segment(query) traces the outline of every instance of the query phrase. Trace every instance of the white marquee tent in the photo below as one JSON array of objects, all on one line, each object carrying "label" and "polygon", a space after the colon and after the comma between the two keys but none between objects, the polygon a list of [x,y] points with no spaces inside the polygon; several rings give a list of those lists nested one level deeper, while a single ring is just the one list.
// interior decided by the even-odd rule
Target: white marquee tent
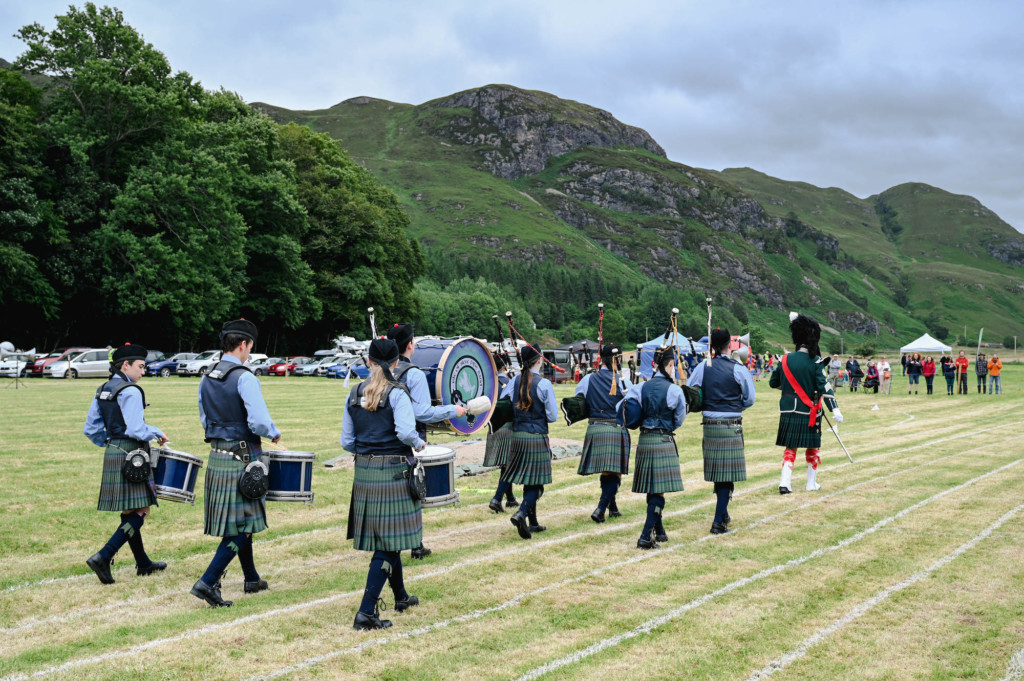
[{"label": "white marquee tent", "polygon": [[935,339],[926,333],[922,336],[911,343],[900,348],[900,353],[927,352],[950,353],[952,348]]}]

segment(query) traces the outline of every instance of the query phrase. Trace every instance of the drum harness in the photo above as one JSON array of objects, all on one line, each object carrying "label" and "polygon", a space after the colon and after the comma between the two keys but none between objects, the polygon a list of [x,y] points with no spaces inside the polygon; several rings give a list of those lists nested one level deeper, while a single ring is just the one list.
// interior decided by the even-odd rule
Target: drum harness
[{"label": "drum harness", "polygon": [[[122,465],[122,475],[127,482],[138,483],[147,480],[151,472],[150,443],[125,436],[114,438],[107,438],[104,444],[118,449],[126,455],[125,460]],[[141,387],[134,383],[128,382],[120,385],[113,390],[97,390],[96,400],[111,401],[116,401],[118,394],[123,390],[130,387],[136,387],[141,392],[144,407],[149,405],[145,400],[145,394]],[[123,440],[129,440],[139,443],[135,449],[129,451],[114,443],[114,439]]]}]

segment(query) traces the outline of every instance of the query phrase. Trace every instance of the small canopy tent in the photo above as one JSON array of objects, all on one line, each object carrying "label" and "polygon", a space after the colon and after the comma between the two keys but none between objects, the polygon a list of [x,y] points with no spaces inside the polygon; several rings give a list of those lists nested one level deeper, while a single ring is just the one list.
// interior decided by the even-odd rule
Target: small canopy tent
[{"label": "small canopy tent", "polygon": [[916,352],[921,353],[951,353],[952,348],[935,339],[926,333],[911,343],[902,347],[900,353],[912,353]]},{"label": "small canopy tent", "polygon": [[[690,340],[681,334],[675,333],[662,335],[638,346],[638,354],[637,367],[638,373],[646,379],[650,379],[653,375],[653,369],[652,364],[655,350],[663,345],[667,337],[669,345],[678,347],[680,352],[685,356],[692,354]],[[693,341],[693,350],[699,355],[706,354],[709,349],[705,338],[700,341]]]}]

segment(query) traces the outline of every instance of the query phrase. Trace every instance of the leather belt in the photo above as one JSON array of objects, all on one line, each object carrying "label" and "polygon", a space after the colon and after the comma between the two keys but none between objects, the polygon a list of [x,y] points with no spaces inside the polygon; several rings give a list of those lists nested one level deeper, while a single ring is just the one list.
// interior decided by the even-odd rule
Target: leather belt
[{"label": "leather belt", "polygon": [[715,418],[705,417],[702,422],[702,425],[706,424],[723,425],[742,425],[742,417]]},{"label": "leather belt", "polygon": [[659,428],[655,428],[651,429],[640,427],[640,434],[653,434],[674,435],[674,431],[667,429]]}]

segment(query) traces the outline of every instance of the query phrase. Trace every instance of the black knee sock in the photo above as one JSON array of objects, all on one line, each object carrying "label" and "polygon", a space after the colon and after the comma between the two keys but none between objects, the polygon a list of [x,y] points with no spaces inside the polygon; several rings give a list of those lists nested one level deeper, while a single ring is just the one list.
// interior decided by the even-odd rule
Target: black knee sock
[{"label": "black knee sock", "polygon": [[523,506],[527,512],[535,511],[537,502],[541,496],[542,490],[542,486],[536,485],[529,485],[524,487],[523,500]]},{"label": "black knee sock", "polygon": [[407,599],[408,595],[404,585],[403,569],[400,552],[389,552],[387,553],[391,568],[388,580],[389,585],[392,590],[396,602]]},{"label": "black knee sock", "polygon": [[515,498],[513,485],[510,481],[505,484],[505,490],[504,492],[506,501],[511,502],[515,501]]},{"label": "black knee sock", "polygon": [[511,495],[512,487],[512,483],[500,479],[493,499],[500,502],[503,496],[509,497]]},{"label": "black knee sock", "polygon": [[118,520],[118,527],[102,549],[99,551],[101,557],[108,561],[112,559],[120,548],[134,535],[142,524],[143,518],[136,513],[131,513],[127,515],[121,515]]},{"label": "black knee sock", "polygon": [[618,512],[618,507],[616,501],[617,492],[621,484],[621,476],[612,476],[611,481],[612,482],[611,489],[611,495],[608,507],[612,512]]},{"label": "black knee sock", "polygon": [[231,561],[239,551],[241,545],[246,538],[246,535],[242,534],[241,535],[222,538],[214,557],[205,573],[201,578],[203,582],[209,586],[213,586],[219,582],[222,575]]},{"label": "black knee sock", "polygon": [[[151,566],[152,562],[145,551],[141,533],[141,528],[146,518],[134,512],[129,518],[129,522],[138,526],[134,528],[134,532],[129,536],[128,541],[129,546],[133,554],[137,567],[144,568]],[[137,523],[133,520],[137,518]]]},{"label": "black knee sock", "polygon": [[598,506],[599,510],[603,512],[606,510],[614,497],[614,491],[613,480],[610,476],[602,475],[600,479],[601,494]]},{"label": "black knee sock", "polygon": [[392,568],[391,561],[388,556],[392,553],[378,550],[374,552],[369,566],[364,594],[358,611],[368,615],[373,615],[379,597],[384,585],[388,581]]},{"label": "black knee sock", "polygon": [[649,537],[651,533],[654,529],[660,517],[660,510],[657,501],[659,497],[649,494],[646,496],[647,504],[647,517],[642,532],[642,536]]},{"label": "black knee sock", "polygon": [[254,564],[254,557],[252,545],[252,535],[239,535],[246,538],[239,546],[238,551],[238,557],[240,566],[243,571],[245,582],[260,582],[260,576]]},{"label": "black knee sock", "polygon": [[732,489],[732,483],[723,483],[715,482],[714,489],[717,500],[715,514],[713,522],[717,524],[724,524],[724,519],[727,514],[727,509]]}]

